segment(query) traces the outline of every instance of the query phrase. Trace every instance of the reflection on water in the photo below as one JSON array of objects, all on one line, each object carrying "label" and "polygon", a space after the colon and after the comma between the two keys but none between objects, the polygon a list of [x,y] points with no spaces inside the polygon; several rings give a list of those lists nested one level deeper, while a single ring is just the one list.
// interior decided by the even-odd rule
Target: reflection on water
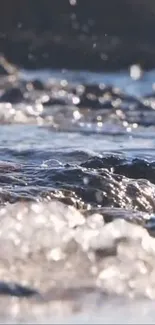
[{"label": "reflection on water", "polygon": [[130,75],[130,71],[122,71],[114,73],[98,73],[86,71],[69,71],[65,69],[61,71],[57,70],[52,70],[52,73],[50,70],[32,71],[28,72],[24,70],[21,71],[21,77],[27,80],[38,78],[44,81],[47,81],[47,79],[55,80],[57,81],[62,79],[72,83],[89,84],[98,84],[103,83],[112,85],[120,88],[129,94],[137,96],[141,95],[145,95],[151,92],[154,85],[155,80],[154,75],[155,77],[155,71],[153,70],[144,73],[141,78],[137,80],[133,80]]},{"label": "reflection on water", "polygon": [[[117,322],[153,323],[153,304],[147,300],[138,300],[144,297],[151,300],[155,298],[155,289],[154,274],[155,270],[154,231],[155,195],[155,112],[154,71],[143,73],[133,66],[128,71],[117,73],[97,73],[69,71],[38,71],[34,72],[20,71],[20,78],[0,78],[0,186],[0,246],[0,294],[7,296],[0,298],[1,303],[0,314],[2,319],[7,317],[21,322],[28,321],[27,312],[32,305],[30,316],[36,322],[50,322],[52,316],[65,313],[64,323],[116,322],[115,310],[117,309]],[[23,299],[29,292],[31,297]],[[130,300],[122,300],[122,295]],[[16,296],[12,301],[11,295]],[[136,302],[131,300],[136,298]]]}]

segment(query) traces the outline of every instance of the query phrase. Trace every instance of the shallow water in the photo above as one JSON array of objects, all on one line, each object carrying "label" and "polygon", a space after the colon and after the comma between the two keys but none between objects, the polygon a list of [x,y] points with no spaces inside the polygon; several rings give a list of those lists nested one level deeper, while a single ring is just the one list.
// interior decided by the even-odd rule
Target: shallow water
[{"label": "shallow water", "polygon": [[[52,314],[66,314],[66,322],[88,322],[89,310],[91,305],[93,322],[113,322],[115,316],[110,311],[119,308],[118,322],[129,319],[129,323],[135,321],[134,314],[140,324],[142,320],[137,310],[146,307],[145,321],[153,322],[152,304],[148,299],[155,300],[155,284],[154,280],[155,264],[154,214],[155,210],[155,110],[154,71],[142,74],[138,80],[133,80],[131,70],[126,72],[103,74],[71,71],[40,71],[34,72],[20,71],[18,77],[6,77],[0,79],[0,201],[1,205],[0,214],[0,248],[0,290],[2,306],[10,305],[6,312],[0,307],[1,319],[24,322],[33,320],[37,322],[51,321]],[[127,312],[129,305],[133,313],[128,319]],[[29,320],[25,313],[32,306]],[[116,306],[120,303],[121,307]]]}]

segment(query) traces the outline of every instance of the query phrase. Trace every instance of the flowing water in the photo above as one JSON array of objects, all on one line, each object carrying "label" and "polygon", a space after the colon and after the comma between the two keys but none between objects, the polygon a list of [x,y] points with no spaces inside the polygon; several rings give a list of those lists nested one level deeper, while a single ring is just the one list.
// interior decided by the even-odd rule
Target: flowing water
[{"label": "flowing water", "polygon": [[136,65],[129,70],[116,73],[92,73],[85,71],[21,71],[16,75],[0,77],[0,246],[0,317],[3,322],[27,322],[98,323],[106,322],[111,323],[154,323],[155,275],[155,139],[155,71],[143,73]]}]

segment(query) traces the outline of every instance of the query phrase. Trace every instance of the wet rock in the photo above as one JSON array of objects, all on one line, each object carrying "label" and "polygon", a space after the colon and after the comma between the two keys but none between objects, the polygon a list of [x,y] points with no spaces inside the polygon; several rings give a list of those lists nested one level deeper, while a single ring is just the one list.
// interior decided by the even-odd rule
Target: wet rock
[{"label": "wet rock", "polygon": [[[32,170],[25,168],[22,165],[16,168],[10,164],[6,164],[1,163],[1,168],[0,183],[2,187],[0,194],[1,202],[13,202],[25,200],[38,200],[49,201],[55,199],[63,202],[80,209],[103,207],[123,208],[138,211],[150,213],[155,212],[154,196],[155,198],[155,190],[153,174],[154,167],[153,163],[148,165],[140,160],[128,162],[124,159],[114,156],[110,156],[105,158],[94,157],[83,163],[80,166],[67,164],[58,166],[58,168],[49,164],[45,168],[37,169],[33,166]],[[29,158],[34,153],[29,151]],[[28,154],[23,152],[23,156]],[[152,182],[151,179],[151,170],[152,172]],[[146,173],[145,170],[145,164],[146,164]]]},{"label": "wet rock", "polygon": [[151,212],[155,211],[154,199],[155,191],[154,185],[146,180],[137,180],[129,179],[121,175],[119,175],[102,168],[95,172],[89,169],[89,170],[77,168],[69,168],[57,172],[51,177],[52,181],[56,182],[55,184],[61,188],[72,190],[84,202],[93,206],[101,205],[102,206],[124,207],[147,212]]},{"label": "wet rock", "polygon": [[83,95],[80,100],[80,102],[77,106],[80,108],[98,109],[112,109],[113,107],[112,103],[109,101],[107,101],[101,98],[96,98],[96,96],[92,94],[86,94],[88,95]]},{"label": "wet rock", "polygon": [[102,96],[106,88],[107,87],[103,84],[104,85],[92,84],[89,85],[87,84],[84,85],[84,90],[85,94],[93,94],[97,97],[98,97]]},{"label": "wet rock", "polygon": [[0,98],[0,102],[1,102],[18,103],[23,101],[24,99],[24,95],[22,91],[19,87],[13,87],[9,89],[8,89],[2,94]]},{"label": "wet rock", "polygon": [[113,108],[112,101],[115,97],[117,98],[119,97],[118,94],[113,96],[113,87],[102,85],[103,84],[99,85],[91,84],[93,85],[85,85],[84,89],[81,95],[80,96],[80,100],[77,106],[83,108],[102,109],[106,108],[107,109],[111,109]]},{"label": "wet rock", "polygon": [[90,216],[93,215],[98,215],[102,216],[105,223],[108,223],[113,221],[114,220],[119,219],[123,219],[134,224],[140,225],[144,227],[149,231],[154,230],[154,216],[147,213],[141,211],[137,211],[129,209],[128,210],[123,208],[114,208],[113,206],[112,210],[110,207],[102,207],[100,208],[93,208],[89,210],[83,209],[82,211],[85,216],[90,220]]},{"label": "wet rock", "polygon": [[38,292],[35,290],[25,286],[20,285],[16,283],[9,283],[2,281],[0,281],[0,295],[9,295],[17,297],[30,297],[34,295],[38,295]]},{"label": "wet rock", "polygon": [[49,98],[48,100],[43,102],[43,104],[45,107],[48,106],[54,106],[59,105],[57,106],[61,105],[59,106],[65,106],[67,103],[68,102],[63,99],[55,98]]},{"label": "wet rock", "polygon": [[149,181],[154,184],[155,182],[155,177],[154,170],[155,164],[154,162],[150,162],[144,159],[140,159],[136,158],[129,161],[118,156],[109,155],[109,156],[102,158],[97,157],[93,157],[82,163],[81,166],[87,168],[91,168],[95,169],[102,168],[106,168],[109,170],[113,170],[116,174],[123,175],[129,178],[138,179],[144,179]]},{"label": "wet rock", "polygon": [[100,168],[107,168],[109,169],[113,167],[115,171],[115,169],[117,165],[121,166],[123,164],[124,160],[124,159],[121,158],[116,156],[110,155],[103,158],[97,157],[92,157],[86,161],[82,163],[81,164],[82,167],[89,168],[97,169]]},{"label": "wet rock", "polygon": [[45,86],[44,85],[39,79],[36,79],[31,82],[31,83],[34,89],[40,91],[41,91],[45,90]]},{"label": "wet rock", "polygon": [[154,162],[150,163],[147,161],[140,159],[133,159],[132,163],[125,163],[120,166],[119,165],[115,167],[115,172],[119,174],[122,174],[130,178],[141,179],[143,178],[148,180],[152,182],[153,183],[155,183],[155,174],[154,169],[155,165]]}]

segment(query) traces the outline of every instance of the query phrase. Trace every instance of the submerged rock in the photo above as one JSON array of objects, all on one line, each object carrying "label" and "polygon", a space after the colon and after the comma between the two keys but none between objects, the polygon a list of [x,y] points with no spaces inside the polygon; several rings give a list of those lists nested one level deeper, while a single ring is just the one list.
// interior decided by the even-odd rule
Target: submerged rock
[{"label": "submerged rock", "polygon": [[23,93],[21,89],[18,87],[13,87],[11,88],[10,88],[5,91],[4,92],[0,98],[0,102],[4,102],[15,103],[13,104],[21,102],[25,99],[24,98]]}]

